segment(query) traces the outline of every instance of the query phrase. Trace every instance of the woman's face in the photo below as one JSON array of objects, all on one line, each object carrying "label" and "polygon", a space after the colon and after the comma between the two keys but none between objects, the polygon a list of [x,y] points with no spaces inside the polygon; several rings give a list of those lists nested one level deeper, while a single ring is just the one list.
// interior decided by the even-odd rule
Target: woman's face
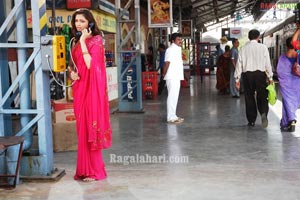
[{"label": "woman's face", "polygon": [[83,31],[83,30],[88,28],[88,22],[89,24],[88,20],[84,17],[85,16],[81,14],[77,14],[75,18],[75,26],[77,31]]}]

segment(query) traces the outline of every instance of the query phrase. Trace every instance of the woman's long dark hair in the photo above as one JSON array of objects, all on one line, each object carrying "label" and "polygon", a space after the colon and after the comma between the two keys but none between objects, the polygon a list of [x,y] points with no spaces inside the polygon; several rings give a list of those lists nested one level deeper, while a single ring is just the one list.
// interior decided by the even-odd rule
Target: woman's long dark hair
[{"label": "woman's long dark hair", "polygon": [[286,40],[286,45],[288,49],[294,49],[293,45],[292,44],[292,37],[288,37]]},{"label": "woman's long dark hair", "polygon": [[79,8],[81,9],[77,9],[73,14],[71,20],[71,32],[74,37],[77,31],[75,24],[75,20],[77,15],[80,14],[84,16],[88,21],[88,23],[94,23],[94,27],[92,33],[93,36],[97,35],[101,35],[101,32],[99,28],[96,23],[95,19],[93,15],[89,10],[84,8]]}]

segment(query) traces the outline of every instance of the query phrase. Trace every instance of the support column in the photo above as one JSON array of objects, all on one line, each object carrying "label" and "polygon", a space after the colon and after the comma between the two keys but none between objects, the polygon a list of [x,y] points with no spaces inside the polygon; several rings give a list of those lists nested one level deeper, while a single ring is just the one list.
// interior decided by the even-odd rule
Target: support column
[{"label": "support column", "polygon": [[[7,48],[0,48],[0,98],[1,100],[8,89],[10,84],[9,81],[9,73],[8,56],[8,52]],[[12,130],[11,115],[7,115],[0,112],[0,136],[12,136]],[[0,21],[1,27],[2,27],[6,17],[6,9],[5,1],[0,1]],[[6,43],[8,42],[6,29],[4,30],[2,34],[0,36],[0,43]],[[0,109],[6,109],[10,107],[10,106],[7,101],[3,106],[0,107]]]},{"label": "support column", "polygon": [[[142,83],[141,76],[142,78],[141,65],[141,52],[140,29],[140,7],[139,0],[129,0],[123,9],[121,9],[121,0],[116,0],[117,30],[117,42],[118,74],[118,90],[119,102],[118,108],[119,112],[143,112],[142,103]],[[131,6],[134,6],[134,19],[123,20],[123,13],[128,11]],[[122,38],[122,25],[125,23],[132,25],[130,30],[124,38]],[[129,48],[124,48],[130,39],[133,34],[136,36],[133,39],[133,46]]]},{"label": "support column", "polygon": [[[0,48],[0,101],[8,89],[9,87],[9,71],[8,60],[7,49],[5,48]],[[11,136],[12,134],[12,128],[11,115],[3,114],[5,113],[0,112],[0,136],[6,136],[4,135]],[[5,20],[6,16],[5,1],[0,1],[0,23],[2,27]],[[5,157],[0,155],[0,174],[5,174],[6,170],[6,166]],[[4,31],[0,36],[0,43],[7,43],[7,34],[5,29]],[[9,106],[6,102],[4,105],[0,107],[0,110],[9,108],[10,104]]]},{"label": "support column", "polygon": [[[16,30],[16,39],[18,43],[27,43],[28,33],[27,35],[26,13],[25,1],[21,0],[15,0],[15,5],[17,4],[21,4],[17,11],[15,16]],[[20,104],[20,109],[30,109],[31,107],[30,80],[30,69],[27,69],[23,76],[22,77],[19,82]],[[18,72],[22,71],[24,67],[28,57],[26,48],[18,48],[17,50],[18,66]],[[31,147],[33,139],[33,136],[31,128],[27,129],[22,136],[25,138],[23,148],[25,150],[29,149]],[[25,127],[30,121],[31,119],[30,114],[21,114],[20,123],[21,121],[21,128]]]}]

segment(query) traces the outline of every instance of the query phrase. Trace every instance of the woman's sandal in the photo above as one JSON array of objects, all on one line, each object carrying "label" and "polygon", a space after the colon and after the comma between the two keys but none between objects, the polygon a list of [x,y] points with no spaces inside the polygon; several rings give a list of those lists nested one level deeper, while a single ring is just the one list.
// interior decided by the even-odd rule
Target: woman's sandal
[{"label": "woman's sandal", "polygon": [[87,177],[81,180],[84,182],[92,182],[96,180],[93,178]]},{"label": "woman's sandal", "polygon": [[291,120],[288,127],[288,131],[291,132],[295,132],[295,130],[296,120],[292,120],[292,122]]},{"label": "woman's sandal", "polygon": [[296,125],[294,121],[289,125],[288,130],[290,132],[295,132],[295,125]]}]

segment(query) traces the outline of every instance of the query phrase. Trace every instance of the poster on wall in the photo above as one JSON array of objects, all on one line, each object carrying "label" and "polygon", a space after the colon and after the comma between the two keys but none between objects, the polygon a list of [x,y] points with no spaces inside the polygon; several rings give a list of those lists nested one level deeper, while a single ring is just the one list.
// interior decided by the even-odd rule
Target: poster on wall
[{"label": "poster on wall", "polygon": [[148,15],[149,27],[171,27],[172,25],[172,0],[148,0]]},{"label": "poster on wall", "polygon": [[188,38],[192,37],[192,20],[182,20],[182,36],[186,38]]},{"label": "poster on wall", "polygon": [[190,63],[189,50],[187,49],[182,49],[182,57],[184,69],[189,69],[190,65]]}]

